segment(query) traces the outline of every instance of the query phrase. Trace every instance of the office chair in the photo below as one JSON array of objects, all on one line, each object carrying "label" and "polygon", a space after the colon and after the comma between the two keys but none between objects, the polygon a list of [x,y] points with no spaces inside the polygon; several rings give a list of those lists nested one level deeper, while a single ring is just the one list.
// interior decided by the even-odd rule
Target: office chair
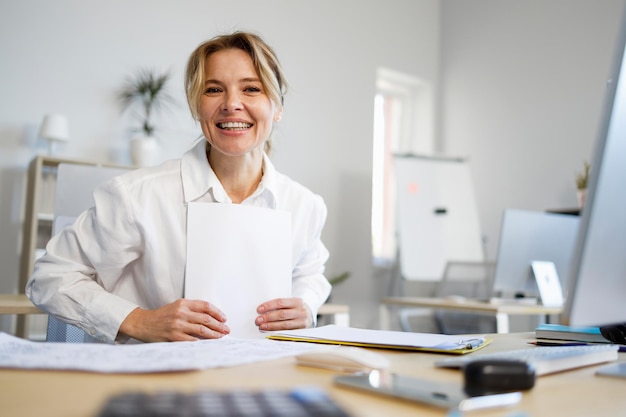
[{"label": "office chair", "polygon": [[58,319],[53,316],[48,316],[47,332],[46,337],[46,342],[56,342],[79,343],[99,343],[100,341],[90,336],[81,329]]},{"label": "office chair", "polygon": [[[453,261],[447,263],[443,276],[436,289],[436,298],[449,298],[453,300],[457,297],[464,299],[488,302],[492,295],[495,266],[495,262],[457,262]],[[434,313],[435,322],[440,333],[449,334],[484,333],[495,333],[497,330],[495,317],[481,314],[457,312],[439,310]]]},{"label": "office chair", "polygon": [[[95,188],[104,181],[128,171],[128,169],[89,165],[60,163],[58,169],[55,196],[53,234],[57,233],[70,223],[82,212],[94,204],[92,194]],[[64,322],[52,316],[48,316],[46,342],[71,342],[75,343],[98,342],[98,340],[92,337],[76,326]]]}]

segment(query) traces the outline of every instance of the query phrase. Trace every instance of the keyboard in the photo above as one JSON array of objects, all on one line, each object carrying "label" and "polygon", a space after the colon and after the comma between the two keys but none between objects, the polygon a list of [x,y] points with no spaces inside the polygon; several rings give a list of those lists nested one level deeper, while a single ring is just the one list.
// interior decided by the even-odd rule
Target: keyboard
[{"label": "keyboard", "polygon": [[184,393],[176,391],[165,391],[153,393],[131,392],[120,394],[109,398],[103,407],[98,417],[169,417],[276,417],[349,417],[323,390],[313,387],[304,387],[287,390],[268,389],[262,390],[199,391],[190,393]]},{"label": "keyboard", "polygon": [[522,361],[534,366],[536,376],[544,375],[612,361],[617,360],[619,345],[599,344],[597,345],[563,346],[539,346],[530,348],[492,353],[479,353],[466,356],[442,360],[435,362],[435,366],[441,368],[461,368],[470,361],[497,359]]}]

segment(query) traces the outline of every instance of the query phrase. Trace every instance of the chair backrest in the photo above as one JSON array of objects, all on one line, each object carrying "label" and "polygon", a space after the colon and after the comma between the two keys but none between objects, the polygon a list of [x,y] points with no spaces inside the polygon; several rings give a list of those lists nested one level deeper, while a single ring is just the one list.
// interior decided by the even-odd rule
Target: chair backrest
[{"label": "chair backrest", "polygon": [[[446,264],[443,276],[436,289],[436,296],[443,298],[454,296],[460,296],[472,300],[489,300],[493,294],[493,283],[495,268],[495,262],[473,262],[463,261],[457,262],[451,261]],[[493,333],[497,331],[495,318],[487,315],[449,311],[437,310],[434,316],[436,325],[440,333],[449,334]]]},{"label": "chair backrest", "polygon": [[[53,230],[54,235],[73,222],[78,215],[89,208],[94,204],[92,193],[98,185],[107,180],[128,171],[130,169],[66,163],[61,163],[58,168],[57,173]],[[46,341],[51,342],[73,342],[77,343],[98,341],[77,327],[66,323],[49,315]]]}]

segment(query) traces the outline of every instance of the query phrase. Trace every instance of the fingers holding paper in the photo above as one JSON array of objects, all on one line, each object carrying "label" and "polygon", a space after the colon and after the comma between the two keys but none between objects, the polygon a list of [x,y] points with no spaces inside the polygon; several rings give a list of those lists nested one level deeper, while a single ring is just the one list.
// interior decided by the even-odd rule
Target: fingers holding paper
[{"label": "fingers holding paper", "polygon": [[120,332],[136,339],[147,342],[168,341],[189,341],[201,339],[209,339],[220,338],[228,334],[230,330],[226,324],[226,317],[223,312],[213,305],[205,301],[197,300],[180,299],[174,302],[153,310],[145,310],[138,307],[128,315],[120,327]]},{"label": "fingers holding paper", "polygon": [[278,298],[266,302],[260,305],[257,309],[258,315],[254,323],[263,331],[270,331],[294,329],[307,328],[313,324],[312,315],[308,307],[301,298]]}]

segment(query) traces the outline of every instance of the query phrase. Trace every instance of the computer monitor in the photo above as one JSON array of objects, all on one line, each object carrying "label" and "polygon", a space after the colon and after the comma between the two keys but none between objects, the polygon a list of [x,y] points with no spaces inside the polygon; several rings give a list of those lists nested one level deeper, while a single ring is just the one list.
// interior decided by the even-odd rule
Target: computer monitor
[{"label": "computer monitor", "polygon": [[570,272],[568,296],[566,300],[563,318],[565,324],[576,326],[601,326],[626,322],[626,67],[624,52],[626,44],[626,9],[625,11],[618,40],[614,64],[607,83],[606,100],[591,166],[590,178],[585,205],[582,211],[578,238],[575,248]]},{"label": "computer monitor", "polygon": [[520,297],[538,297],[539,293],[531,265],[535,261],[548,261],[554,264],[562,289],[566,288],[572,256],[577,236],[579,221],[579,216],[538,211],[511,209],[506,209],[503,214],[501,224],[493,287],[493,296],[505,298]]}]

